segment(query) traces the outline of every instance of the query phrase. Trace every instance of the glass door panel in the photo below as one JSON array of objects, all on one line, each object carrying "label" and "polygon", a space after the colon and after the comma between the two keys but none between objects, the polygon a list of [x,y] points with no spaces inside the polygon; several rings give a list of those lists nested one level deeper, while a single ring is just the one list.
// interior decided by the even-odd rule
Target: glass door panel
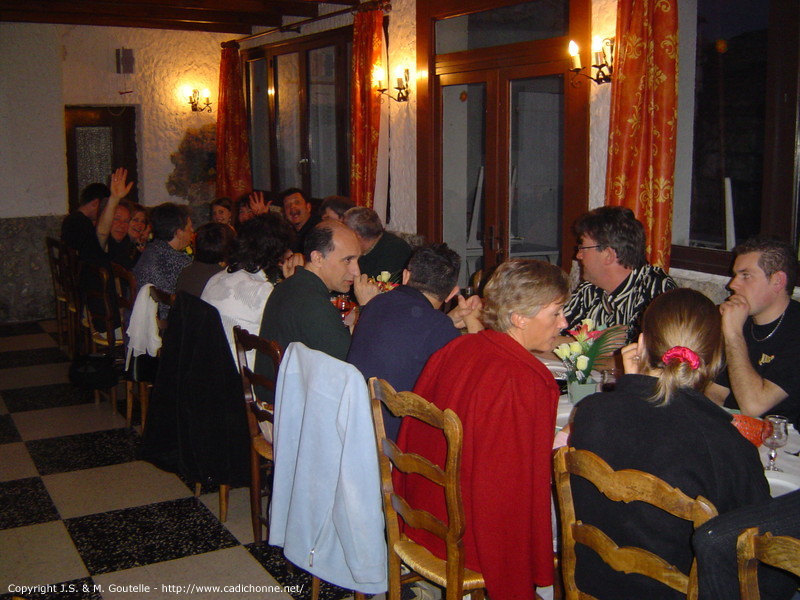
[{"label": "glass door panel", "polygon": [[302,139],[300,127],[301,108],[299,54],[294,52],[277,56],[275,60],[275,99],[278,181],[279,190],[291,187],[302,187],[302,170],[303,160],[301,145]]},{"label": "glass door panel", "polygon": [[459,286],[464,288],[472,273],[483,266],[483,245],[485,193],[486,113],[486,82],[447,84],[441,87],[442,194],[443,216],[443,240],[463,258]]},{"label": "glass door panel", "polygon": [[333,45],[308,51],[309,134],[309,159],[311,195],[317,198],[336,194],[339,188],[337,175],[340,147],[336,142],[346,136],[337,134],[336,109],[336,49]]},{"label": "glass door panel", "polygon": [[253,183],[254,190],[271,190],[270,163],[269,125],[268,86],[268,62],[263,58],[249,62],[249,103],[251,108],[249,112],[250,122],[250,142]]},{"label": "glass door panel", "polygon": [[536,258],[558,264],[561,224],[561,209],[563,198],[563,120],[564,112],[563,77],[559,75],[510,80],[510,95],[508,161],[508,222],[510,258]]}]

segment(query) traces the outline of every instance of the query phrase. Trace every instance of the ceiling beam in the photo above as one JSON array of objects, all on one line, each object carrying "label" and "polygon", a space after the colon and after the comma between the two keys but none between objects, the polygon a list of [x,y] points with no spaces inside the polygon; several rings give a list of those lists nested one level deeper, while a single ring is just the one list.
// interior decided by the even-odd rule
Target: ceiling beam
[{"label": "ceiling beam", "polygon": [[0,21],[17,22],[87,25],[99,26],[145,28],[195,31],[242,34],[246,35],[251,33],[251,26],[241,25],[179,21],[167,21],[152,19],[125,19],[116,17],[61,13],[48,14],[39,12],[12,11],[0,10]]}]

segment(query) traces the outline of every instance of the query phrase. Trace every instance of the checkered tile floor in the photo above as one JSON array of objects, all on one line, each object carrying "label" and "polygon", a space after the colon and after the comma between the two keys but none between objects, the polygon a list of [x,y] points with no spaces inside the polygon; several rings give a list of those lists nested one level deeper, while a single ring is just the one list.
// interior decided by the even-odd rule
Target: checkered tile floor
[{"label": "checkered tile floor", "polygon": [[[279,549],[252,542],[247,488],[232,489],[227,523],[218,521],[218,495],[214,489],[196,499],[188,483],[135,458],[139,437],[136,429],[126,429],[124,417],[106,401],[96,406],[92,396],[68,384],[68,359],[56,346],[53,322],[0,325],[0,599],[16,596],[33,599],[122,599],[155,600],[180,598],[229,600],[251,598],[292,600],[310,598],[310,580],[305,574],[287,574]],[[347,597],[352,593],[324,584],[322,597],[330,600]],[[202,590],[199,586],[220,586],[219,590]],[[124,410],[121,391],[119,409]]]}]

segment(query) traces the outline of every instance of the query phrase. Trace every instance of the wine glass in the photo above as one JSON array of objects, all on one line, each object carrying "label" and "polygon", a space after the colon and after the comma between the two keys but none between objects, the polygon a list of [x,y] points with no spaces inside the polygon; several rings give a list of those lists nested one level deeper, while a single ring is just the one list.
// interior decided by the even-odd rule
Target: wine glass
[{"label": "wine glass", "polygon": [[762,440],[764,445],[770,449],[768,455],[769,461],[765,469],[768,471],[783,471],[774,465],[777,457],[777,449],[786,445],[788,438],[788,422],[787,418],[777,415],[767,415],[764,419],[764,426],[762,430]]}]

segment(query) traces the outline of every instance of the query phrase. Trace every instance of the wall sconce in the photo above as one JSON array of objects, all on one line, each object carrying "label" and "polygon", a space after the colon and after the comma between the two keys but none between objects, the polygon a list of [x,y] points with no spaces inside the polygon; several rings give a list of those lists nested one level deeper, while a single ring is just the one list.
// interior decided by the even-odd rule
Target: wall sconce
[{"label": "wall sconce", "polygon": [[202,96],[198,89],[193,89],[189,95],[188,93],[188,101],[191,106],[191,110],[195,112],[202,112],[206,110],[212,113],[210,98],[210,93],[208,89],[202,90]]},{"label": "wall sconce", "polygon": [[[383,82],[379,79],[376,84],[376,91],[381,94],[385,95],[397,102],[407,102],[410,94],[409,81],[409,69],[401,69],[400,74],[396,79],[396,85],[394,88],[397,92],[395,96],[393,96],[388,92],[388,88],[383,87]],[[377,70],[376,66],[373,72]]]},{"label": "wall sconce", "polygon": [[598,36],[593,37],[592,50],[593,63],[591,67],[594,71],[594,76],[586,74],[582,72],[584,68],[581,63],[578,45],[573,41],[569,41],[569,53],[572,59],[572,66],[570,69],[574,74],[571,81],[571,85],[576,87],[580,84],[580,80],[576,80],[577,76],[581,75],[593,81],[597,84],[610,83],[612,79],[613,63],[614,38],[607,38],[603,39]]}]

